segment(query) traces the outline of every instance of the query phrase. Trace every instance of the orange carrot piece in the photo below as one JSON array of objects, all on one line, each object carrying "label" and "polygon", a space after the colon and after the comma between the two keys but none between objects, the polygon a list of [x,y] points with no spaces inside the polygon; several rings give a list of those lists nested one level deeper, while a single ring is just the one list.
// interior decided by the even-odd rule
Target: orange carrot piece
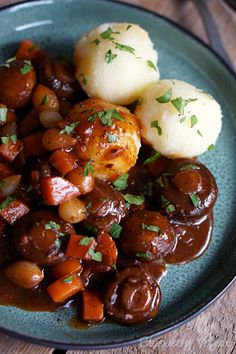
[{"label": "orange carrot piece", "polygon": [[30,135],[28,136],[23,138],[23,142],[25,149],[26,152],[28,156],[38,156],[44,154],[46,151],[42,145],[41,140],[42,142],[42,139],[43,133],[36,133],[38,134]]},{"label": "orange carrot piece", "polygon": [[23,148],[23,144],[22,141],[18,140],[15,143],[10,140],[8,143],[0,145],[0,157],[9,162],[13,162],[13,161],[18,154]]},{"label": "orange carrot piece", "polygon": [[58,303],[66,301],[68,299],[84,288],[84,284],[81,278],[76,274],[72,274],[68,276],[58,279],[47,288],[48,293],[54,302],[58,302]]},{"label": "orange carrot piece", "polygon": [[97,252],[101,252],[102,254],[102,263],[107,266],[112,266],[116,264],[117,257],[118,255],[118,251],[115,243],[111,236],[107,233],[105,232],[103,232],[99,234],[97,238],[97,246],[95,250]]},{"label": "orange carrot piece", "polygon": [[59,205],[69,200],[73,197],[78,196],[80,193],[78,188],[67,180],[61,177],[45,177],[40,180],[40,187],[41,193],[45,203],[49,205]]},{"label": "orange carrot piece", "polygon": [[76,162],[76,160],[73,156],[73,155],[61,149],[60,150],[56,150],[51,156],[49,160],[50,163],[63,175],[65,175],[74,169],[78,166]]},{"label": "orange carrot piece", "polygon": [[4,178],[10,176],[14,174],[14,172],[12,168],[8,166],[1,162],[0,163],[0,178]]},{"label": "orange carrot piece", "polygon": [[104,310],[103,312],[104,305],[97,291],[84,290],[82,293],[83,305],[83,320],[87,322],[99,322],[103,320],[104,314]]},{"label": "orange carrot piece", "polygon": [[20,45],[16,53],[16,59],[20,59],[31,60],[33,64],[38,68],[47,55],[46,52],[39,47],[33,42],[29,40],[24,40],[22,41],[21,41]]},{"label": "orange carrot piece", "polygon": [[53,275],[57,278],[61,278],[69,275],[73,273],[79,273],[81,270],[82,266],[80,260],[76,259],[68,259],[62,262],[61,262],[54,266],[52,271]]},{"label": "orange carrot piece", "polygon": [[68,245],[66,249],[65,254],[70,257],[80,258],[81,259],[89,260],[91,259],[91,255],[89,254],[89,250],[94,250],[96,246],[96,242],[94,238],[92,237],[83,236],[81,235],[71,234],[69,240]]},{"label": "orange carrot piece", "polygon": [[[5,207],[6,208],[0,209],[0,216],[10,224],[12,225],[20,218],[29,212],[30,209],[29,208],[23,201],[17,199],[12,201]],[[6,197],[9,198],[11,197]]]},{"label": "orange carrot piece", "polygon": [[21,135],[22,136],[24,137],[32,134],[40,125],[39,115],[37,111],[34,109],[32,109],[24,118],[24,119],[20,121],[19,126],[19,131]]}]

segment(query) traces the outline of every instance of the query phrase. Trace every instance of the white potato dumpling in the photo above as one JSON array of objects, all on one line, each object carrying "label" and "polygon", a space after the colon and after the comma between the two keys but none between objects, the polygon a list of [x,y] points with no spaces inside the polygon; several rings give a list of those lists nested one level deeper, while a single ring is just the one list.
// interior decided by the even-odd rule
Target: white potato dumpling
[{"label": "white potato dumpling", "polygon": [[165,156],[170,158],[193,157],[200,155],[212,147],[215,143],[221,130],[222,118],[221,107],[213,97],[197,88],[185,82],[178,80],[161,80],[150,85],[143,94],[140,100],[140,104],[137,105],[135,113],[141,124],[141,134],[144,141]]},{"label": "white potato dumpling", "polygon": [[143,90],[151,83],[159,79],[159,71],[156,65],[158,56],[146,30],[135,24],[123,23],[106,23],[95,28],[80,38],[75,47],[73,60],[76,70],[76,78],[89,97],[101,98],[115,104],[124,105],[130,104],[138,98]]},{"label": "white potato dumpling", "polygon": [[77,143],[74,147],[74,152],[82,164],[85,165],[84,172],[93,171],[96,178],[112,181],[129,170],[136,162],[141,144],[140,141],[140,129],[135,116],[129,112],[129,110],[123,107],[115,105],[100,99],[94,99],[90,98],[81,103],[75,105],[67,116],[67,120],[71,122],[80,122],[76,128]]}]

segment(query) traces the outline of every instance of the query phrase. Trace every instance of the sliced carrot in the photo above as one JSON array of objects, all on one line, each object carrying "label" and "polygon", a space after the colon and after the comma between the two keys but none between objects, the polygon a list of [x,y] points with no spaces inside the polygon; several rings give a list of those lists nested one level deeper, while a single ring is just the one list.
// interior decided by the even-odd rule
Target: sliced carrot
[{"label": "sliced carrot", "polygon": [[24,40],[22,41],[21,41],[20,45],[16,53],[16,58],[19,59],[31,60],[33,64],[38,68],[47,55],[46,52],[39,47],[33,42],[29,40]]},{"label": "sliced carrot", "polygon": [[104,305],[97,291],[85,290],[82,292],[83,306],[83,320],[87,322],[99,322],[103,320],[104,314]]},{"label": "sliced carrot", "polygon": [[[30,209],[29,208],[23,201],[17,199],[12,201],[4,208],[0,209],[0,216],[10,224],[12,225],[13,224],[20,218],[28,213]],[[11,198],[9,197],[8,196],[5,200],[8,198]],[[3,202],[2,200],[1,204],[2,206],[2,202]]]},{"label": "sliced carrot", "polygon": [[95,251],[97,252],[101,252],[102,254],[102,264],[106,265],[107,266],[112,266],[116,264],[117,257],[118,255],[118,251],[115,243],[111,236],[107,233],[105,232],[103,232],[99,234],[97,238],[97,245]]},{"label": "sliced carrot", "polygon": [[10,140],[9,141],[9,142],[5,144],[1,144],[0,147],[0,157],[9,162],[13,162],[13,161],[18,154],[23,148],[23,144],[22,141],[18,140],[15,143]]},{"label": "sliced carrot", "polygon": [[42,145],[41,140],[42,142],[42,139],[43,133],[36,133],[38,134],[30,135],[28,136],[23,138],[23,142],[27,156],[38,156],[43,154],[46,152],[47,152]]},{"label": "sliced carrot", "polygon": [[14,174],[14,170],[12,168],[1,162],[0,163],[0,178],[4,178],[10,176]]},{"label": "sliced carrot", "polygon": [[61,278],[56,281],[49,286],[48,286],[47,290],[50,296],[54,302],[63,302],[65,301],[80,291],[84,288],[84,284],[81,278],[76,274],[71,274],[71,275]]},{"label": "sliced carrot", "polygon": [[73,273],[77,273],[81,271],[82,267],[80,260],[76,259],[68,259],[62,262],[61,262],[54,266],[52,271],[53,275],[57,278],[61,278],[69,275]]},{"label": "sliced carrot", "polygon": [[69,240],[68,245],[66,249],[65,254],[70,257],[73,257],[88,260],[92,259],[91,254],[89,254],[89,250],[94,250],[96,246],[96,242],[94,238],[92,237],[83,236],[81,235],[71,234]]},{"label": "sliced carrot", "polygon": [[73,156],[73,155],[61,149],[60,150],[56,150],[51,156],[49,160],[50,163],[63,175],[67,174],[68,173],[77,167],[76,159]]},{"label": "sliced carrot", "polygon": [[34,109],[30,111],[19,124],[19,131],[21,135],[22,136],[24,137],[29,135],[33,133],[40,125],[39,115],[37,111]]},{"label": "sliced carrot", "polygon": [[69,200],[73,197],[78,196],[80,193],[78,188],[67,180],[61,177],[45,177],[40,180],[40,187],[42,196],[46,204],[51,205],[59,205]]}]

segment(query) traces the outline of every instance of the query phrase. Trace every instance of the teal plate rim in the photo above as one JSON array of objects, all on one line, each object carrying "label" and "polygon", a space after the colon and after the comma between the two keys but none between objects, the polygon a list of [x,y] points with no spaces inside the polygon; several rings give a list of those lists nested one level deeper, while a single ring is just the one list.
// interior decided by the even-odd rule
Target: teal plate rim
[{"label": "teal plate rim", "polygon": [[[76,343],[65,344],[58,341],[47,340],[32,336],[22,334],[16,331],[10,330],[0,326],[0,333],[35,344],[64,350],[76,349],[83,350],[95,350],[117,348],[137,344],[146,340],[150,340],[176,329],[188,322],[204,311],[228,290],[236,280],[236,270],[234,275],[229,279],[228,279],[214,292],[207,299],[180,318],[175,323],[171,324],[166,328],[158,332],[152,331],[151,330],[148,336],[141,336],[133,340],[125,340],[115,344],[97,345],[80,345]],[[194,34],[189,31],[182,26],[170,19],[153,11],[140,6],[115,0],[100,0],[100,2],[108,2],[120,5],[126,7],[135,8],[143,12],[151,14],[160,19],[165,21],[175,28],[197,42],[214,56],[228,71],[235,80],[236,85],[236,73],[225,60],[202,40]],[[23,6],[26,7],[31,7],[31,3],[44,3],[44,0],[27,0],[29,1],[17,4],[7,5],[1,8],[0,12],[8,8],[13,8],[17,9]]]}]

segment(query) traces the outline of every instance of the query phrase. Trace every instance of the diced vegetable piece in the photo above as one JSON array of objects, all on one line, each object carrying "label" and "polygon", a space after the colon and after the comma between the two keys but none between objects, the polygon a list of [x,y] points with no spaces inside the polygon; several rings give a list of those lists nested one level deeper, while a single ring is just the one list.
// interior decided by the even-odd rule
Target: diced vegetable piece
[{"label": "diced vegetable piece", "polygon": [[44,273],[41,270],[35,263],[27,261],[20,261],[10,265],[7,267],[5,272],[8,279],[16,285],[22,288],[30,289],[35,287],[37,285],[42,281],[44,277]]},{"label": "diced vegetable piece", "polygon": [[63,150],[56,150],[51,156],[49,160],[50,163],[63,175],[64,175],[68,173],[77,167],[76,159],[73,156],[73,155]]},{"label": "diced vegetable piece", "polygon": [[58,205],[63,203],[80,194],[79,189],[67,180],[61,177],[45,177],[47,178],[42,178],[40,181],[40,187],[42,196],[46,204],[53,205]]},{"label": "diced vegetable piece", "polygon": [[91,259],[91,255],[89,254],[89,250],[94,250],[96,246],[96,242],[94,238],[92,237],[83,236],[81,235],[71,234],[70,236],[68,245],[66,249],[65,254],[70,257],[80,258],[81,259],[89,260]]},{"label": "diced vegetable piece", "polygon": [[58,123],[62,121],[63,119],[60,113],[56,111],[45,110],[41,112],[40,111],[39,117],[41,124],[46,128],[56,128],[58,127]]},{"label": "diced vegetable piece", "polygon": [[38,84],[34,90],[32,99],[33,101],[34,108],[39,112],[47,110],[58,111],[59,109],[59,102],[55,93],[49,88],[41,84]]},{"label": "diced vegetable piece", "polygon": [[37,133],[39,134],[30,135],[26,137],[23,138],[23,141],[26,153],[30,156],[38,156],[43,154],[46,152],[47,152],[44,148],[42,144],[42,139],[43,133]]},{"label": "diced vegetable piece", "polygon": [[87,322],[99,322],[103,320],[104,314],[104,305],[97,291],[85,290],[82,292],[83,306],[83,320]]},{"label": "diced vegetable piece", "polygon": [[76,259],[68,259],[64,261],[59,263],[53,267],[53,275],[57,278],[61,278],[69,275],[73,273],[78,273],[81,271],[82,267],[80,260]]},{"label": "diced vegetable piece", "polygon": [[[30,209],[29,208],[23,201],[16,199],[14,200],[13,200],[5,207],[1,209],[0,210],[0,216],[8,222],[8,223],[12,225],[20,218],[28,213]],[[4,201],[1,201],[1,206],[3,202]]]},{"label": "diced vegetable piece", "polygon": [[24,40],[22,41],[21,41],[20,45],[16,53],[16,59],[20,59],[31,60],[33,64],[38,68],[47,55],[46,52],[39,47],[33,42],[29,40]]},{"label": "diced vegetable piece", "polygon": [[67,134],[60,134],[61,130],[56,128],[51,128],[53,129],[48,129],[44,134],[42,139],[42,143],[45,149],[51,151],[63,148],[67,148],[73,146],[77,143],[76,139]]},{"label": "diced vegetable piece", "polygon": [[9,140],[8,143],[0,145],[0,157],[9,162],[13,162],[15,158],[18,154],[23,148],[23,145],[22,141],[18,140],[15,142],[14,142],[11,140]]},{"label": "diced vegetable piece", "polygon": [[1,162],[0,163],[0,177],[1,179],[9,176],[14,174],[14,170],[10,167]]},{"label": "diced vegetable piece", "polygon": [[34,109],[30,111],[26,116],[19,124],[19,131],[21,135],[22,136],[24,137],[29,135],[33,133],[40,125],[39,117],[38,112]]},{"label": "diced vegetable piece", "polygon": [[70,171],[66,177],[68,180],[79,188],[81,194],[83,195],[88,193],[93,189],[95,182],[95,178],[94,174],[90,169],[86,175],[85,171],[85,167],[81,166],[80,166],[75,169],[74,168],[71,172]]},{"label": "diced vegetable piece", "polygon": [[50,296],[54,302],[63,302],[65,301],[80,291],[84,288],[84,284],[81,278],[76,274],[71,274],[71,275],[61,278],[56,281],[49,286],[48,286],[47,290]]},{"label": "diced vegetable piece", "polygon": [[21,179],[21,175],[12,175],[0,180],[0,197],[3,198],[11,195],[14,194],[15,191],[19,184]]},{"label": "diced vegetable piece", "polygon": [[59,205],[58,212],[61,219],[67,222],[74,224],[74,223],[78,223],[85,219],[88,215],[87,209],[85,203],[81,200],[77,198],[73,198],[71,199],[66,202]]},{"label": "diced vegetable piece", "polygon": [[97,238],[97,246],[95,250],[97,252],[101,252],[102,254],[102,263],[107,266],[112,266],[116,264],[117,257],[118,255],[118,251],[115,243],[111,236],[107,233],[105,232],[103,232],[99,234]]}]

